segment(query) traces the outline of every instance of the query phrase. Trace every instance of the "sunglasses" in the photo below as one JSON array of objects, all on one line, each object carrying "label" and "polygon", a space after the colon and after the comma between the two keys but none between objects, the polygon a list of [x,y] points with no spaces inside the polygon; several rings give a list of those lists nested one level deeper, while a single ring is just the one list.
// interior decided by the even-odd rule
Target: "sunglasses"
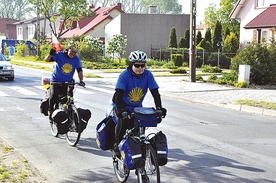
[{"label": "sunglasses", "polygon": [[134,67],[139,68],[139,67],[144,68],[145,66],[145,64],[134,64]]}]

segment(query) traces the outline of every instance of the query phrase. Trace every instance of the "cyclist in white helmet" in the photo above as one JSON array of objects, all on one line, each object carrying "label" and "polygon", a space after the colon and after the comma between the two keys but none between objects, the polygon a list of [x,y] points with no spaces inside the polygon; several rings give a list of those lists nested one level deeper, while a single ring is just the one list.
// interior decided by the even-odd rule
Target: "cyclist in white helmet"
[{"label": "cyclist in white helmet", "polygon": [[[126,129],[134,128],[134,122],[130,120],[130,116],[129,115],[133,112],[135,107],[142,107],[142,103],[147,93],[148,89],[149,89],[154,99],[155,108],[162,111],[162,116],[165,117],[166,115],[166,109],[162,107],[161,98],[158,90],[159,86],[155,80],[153,74],[146,68],[147,56],[143,51],[134,51],[130,53],[129,60],[129,67],[120,74],[115,87],[115,92],[112,99],[116,106],[115,111],[118,118],[118,122],[115,128],[115,139],[114,152],[118,151],[117,145],[123,137],[125,133]],[[126,118],[121,114],[129,114]]]},{"label": "cyclist in white helmet", "polygon": [[85,86],[85,84],[83,81],[83,76],[82,65],[80,61],[80,59],[77,55],[78,52],[80,47],[78,43],[74,41],[70,41],[66,50],[67,51],[61,51],[57,53],[55,49],[53,47],[45,58],[45,62],[56,62],[54,70],[52,74],[50,92],[51,94],[49,102],[49,117],[51,120],[51,113],[52,115],[54,108],[53,110],[54,105],[58,98],[58,95],[61,94],[66,95],[67,93],[67,87],[66,85],[56,84],[54,83],[61,83],[70,82],[73,78],[76,69],[78,73],[78,77],[80,81],[80,85]]}]

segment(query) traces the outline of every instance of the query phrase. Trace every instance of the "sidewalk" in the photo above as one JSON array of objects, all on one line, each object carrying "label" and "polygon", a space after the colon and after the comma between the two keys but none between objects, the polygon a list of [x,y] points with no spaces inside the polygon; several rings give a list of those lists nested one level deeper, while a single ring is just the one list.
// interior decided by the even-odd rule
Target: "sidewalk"
[{"label": "sidewalk", "polygon": [[[160,89],[160,94],[164,96],[181,99],[189,102],[204,103],[237,110],[255,113],[265,115],[276,116],[276,111],[272,110],[254,107],[246,106],[247,105],[236,104],[236,100],[244,100],[246,99],[256,101],[263,101],[276,102],[276,89],[257,89],[241,88],[231,87],[209,83],[197,82],[188,82],[189,77],[185,76],[178,77],[155,77],[155,78],[159,85]],[[107,80],[115,83],[119,73],[104,73],[98,70],[94,70],[84,69],[84,73],[90,73],[98,75],[102,77]]]}]

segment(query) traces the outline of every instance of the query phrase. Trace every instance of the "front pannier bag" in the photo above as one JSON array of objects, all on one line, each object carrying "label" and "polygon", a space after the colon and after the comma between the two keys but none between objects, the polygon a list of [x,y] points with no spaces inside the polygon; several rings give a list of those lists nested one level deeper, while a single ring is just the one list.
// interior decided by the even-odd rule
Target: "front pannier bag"
[{"label": "front pannier bag", "polygon": [[142,154],[140,142],[139,138],[132,136],[128,136],[120,142],[118,146],[122,157],[125,165],[129,170],[135,169],[141,167],[143,159],[142,158]]},{"label": "front pannier bag", "polygon": [[165,135],[162,131],[160,131],[154,135],[150,140],[151,144],[155,150],[157,154],[157,157],[159,166],[162,166],[167,164],[168,158],[168,150],[167,139]]},{"label": "front pannier bag", "polygon": [[158,122],[158,118],[160,117],[160,113],[156,110],[153,108],[136,107],[135,109],[134,107],[134,121],[136,126],[141,127],[156,127]]},{"label": "front pannier bag", "polygon": [[53,121],[57,123],[57,127],[59,135],[60,134],[64,134],[68,132],[69,130],[69,124],[68,117],[65,111],[61,110],[62,109],[58,109],[54,111],[52,115]]},{"label": "front pannier bag", "polygon": [[111,116],[108,116],[99,123],[96,128],[96,140],[98,147],[99,147],[103,150],[109,150],[114,148],[115,136],[115,124]]}]

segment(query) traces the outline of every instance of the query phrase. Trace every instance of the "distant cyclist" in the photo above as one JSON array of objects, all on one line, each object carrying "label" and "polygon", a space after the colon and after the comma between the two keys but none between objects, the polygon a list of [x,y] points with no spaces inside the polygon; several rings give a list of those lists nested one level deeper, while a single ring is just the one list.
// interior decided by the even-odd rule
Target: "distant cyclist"
[{"label": "distant cyclist", "polygon": [[[162,111],[162,116],[165,117],[166,115],[166,109],[162,107],[160,94],[158,89],[159,87],[157,83],[154,78],[153,74],[146,68],[147,56],[145,52],[139,51],[134,51],[130,53],[129,60],[129,67],[120,74],[116,84],[115,91],[112,101],[116,104],[115,112],[118,118],[118,122],[115,129],[115,140],[114,151],[119,154],[117,145],[120,141],[125,133],[126,129],[130,129],[130,128],[134,127],[134,122],[130,121],[130,117],[129,115],[133,112],[135,107],[142,107],[142,103],[147,93],[148,88],[154,98],[155,108]],[[126,113],[128,117],[122,116]]]},{"label": "distant cyclist", "polygon": [[[55,49],[53,48],[51,49],[49,54],[45,57],[45,61],[48,62],[52,61],[56,62],[54,70],[52,74],[51,81],[50,93],[49,108],[49,116],[50,120],[54,109],[54,105],[58,99],[58,95],[63,94],[61,95],[66,95],[67,93],[67,86],[65,85],[61,85],[60,83],[63,83],[72,81],[75,71],[76,69],[78,73],[78,77],[80,81],[80,85],[85,86],[85,84],[83,81],[83,74],[82,65],[80,59],[77,55],[79,51],[80,46],[74,41],[70,41],[66,50],[67,51],[61,51],[57,53]],[[59,84],[54,84],[55,83],[59,83]]]}]

